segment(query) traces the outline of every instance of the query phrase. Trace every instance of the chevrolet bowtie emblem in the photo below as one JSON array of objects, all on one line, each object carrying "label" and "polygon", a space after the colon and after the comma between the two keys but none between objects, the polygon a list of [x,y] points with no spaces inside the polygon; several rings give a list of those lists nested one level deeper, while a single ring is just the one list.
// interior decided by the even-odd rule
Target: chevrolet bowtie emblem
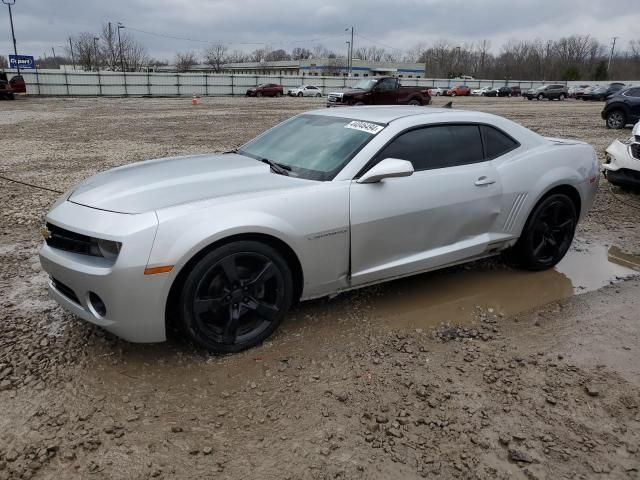
[{"label": "chevrolet bowtie emblem", "polygon": [[40,231],[40,232],[42,236],[45,240],[50,238],[51,237],[51,233],[49,229],[47,227],[43,227]]}]

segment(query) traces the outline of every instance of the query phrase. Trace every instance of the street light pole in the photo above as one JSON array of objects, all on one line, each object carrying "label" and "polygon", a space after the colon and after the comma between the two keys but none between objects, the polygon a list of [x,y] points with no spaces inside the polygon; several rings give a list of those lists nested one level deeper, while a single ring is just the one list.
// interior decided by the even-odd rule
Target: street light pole
[{"label": "street light pole", "polygon": [[[347,49],[347,55],[349,58],[350,54],[350,45],[351,45],[350,41],[346,41],[345,43],[346,43],[348,48]],[[348,63],[347,68],[349,68],[350,61],[348,57]]]},{"label": "street light pole", "polygon": [[122,50],[120,31],[121,28],[125,28],[123,24],[119,22],[118,21],[117,27],[119,46],[120,60],[122,73],[123,72],[124,74],[124,64]]},{"label": "street light pole", "polygon": [[352,65],[353,53],[354,31],[354,27],[352,26],[350,27],[345,29],[345,31],[349,31],[350,29],[351,35],[351,41],[350,41],[348,65],[349,70],[348,74],[350,78],[352,74]]},{"label": "street light pole", "polygon": [[2,0],[2,2],[8,6],[11,27],[12,37],[14,47],[14,51],[16,62],[17,74],[20,75],[20,70],[18,58],[17,48],[15,35],[13,22],[12,15],[12,10],[11,6],[15,4],[15,0]]},{"label": "street light pole", "polygon": [[120,21],[117,25],[118,36],[119,46],[120,58],[122,73],[123,74],[124,88],[125,96],[128,96],[126,74],[124,70],[124,63],[122,51],[122,47],[120,34],[120,30],[121,28],[125,28]]}]

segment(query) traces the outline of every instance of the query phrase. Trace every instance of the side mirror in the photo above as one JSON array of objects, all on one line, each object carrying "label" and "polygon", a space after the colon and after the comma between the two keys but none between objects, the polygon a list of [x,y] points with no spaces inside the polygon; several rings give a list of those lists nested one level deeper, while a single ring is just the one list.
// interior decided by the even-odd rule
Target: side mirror
[{"label": "side mirror", "polygon": [[386,178],[391,178],[411,176],[413,174],[414,170],[412,163],[405,160],[390,158],[386,158],[364,173],[357,181],[357,183],[365,184],[368,183],[376,183]]}]

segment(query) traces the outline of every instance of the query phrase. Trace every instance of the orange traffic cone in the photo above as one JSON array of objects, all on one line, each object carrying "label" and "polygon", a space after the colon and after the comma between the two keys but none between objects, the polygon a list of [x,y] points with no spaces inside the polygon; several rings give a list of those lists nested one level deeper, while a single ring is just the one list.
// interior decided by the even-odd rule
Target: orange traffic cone
[{"label": "orange traffic cone", "polygon": [[199,101],[195,94],[195,92],[192,97],[192,99],[191,103],[193,106],[198,105],[199,105]]}]

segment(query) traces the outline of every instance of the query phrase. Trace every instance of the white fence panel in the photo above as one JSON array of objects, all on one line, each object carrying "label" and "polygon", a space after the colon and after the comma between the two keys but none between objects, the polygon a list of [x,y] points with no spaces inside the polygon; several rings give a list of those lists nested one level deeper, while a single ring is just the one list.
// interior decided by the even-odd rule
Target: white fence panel
[{"label": "white fence panel", "polygon": [[[44,71],[21,71],[27,85],[27,92],[32,95],[79,96],[122,96],[126,95],[143,96],[189,96],[195,94],[200,96],[245,95],[247,89],[261,83],[275,83],[282,84],[286,92],[288,88],[306,84],[318,86],[324,94],[350,86],[366,77],[337,77],[274,75],[239,75],[184,73],[147,73],[133,72],[124,74],[120,72],[90,72],[74,71],[68,72],[48,70]],[[449,88],[456,85],[467,84],[471,89],[483,87],[518,86],[523,90],[551,83],[563,83],[569,86],[582,85],[606,84],[610,82],[581,81],[569,82],[507,80],[503,79],[476,79],[470,80],[415,78],[404,77],[400,79],[403,85],[414,86]],[[639,85],[640,80],[622,82],[627,85]],[[8,73],[16,70],[7,70]]]}]

